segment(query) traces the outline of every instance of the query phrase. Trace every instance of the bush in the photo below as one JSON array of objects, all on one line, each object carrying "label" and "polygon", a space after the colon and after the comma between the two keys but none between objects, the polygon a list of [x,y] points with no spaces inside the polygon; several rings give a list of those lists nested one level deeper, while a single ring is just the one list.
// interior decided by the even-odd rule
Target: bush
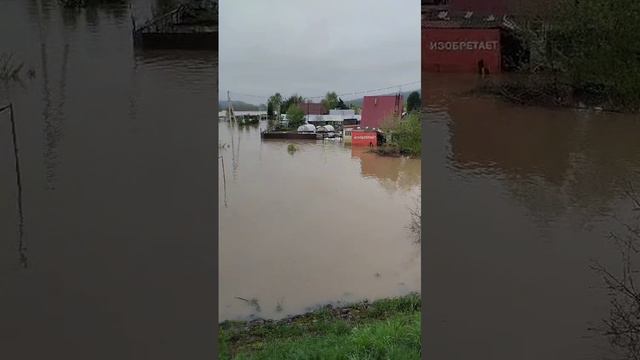
[{"label": "bush", "polygon": [[390,137],[389,145],[397,147],[400,153],[404,155],[417,156],[421,155],[421,117],[420,112],[415,111],[410,113],[403,120],[387,120],[383,126],[386,133],[388,133]]},{"label": "bush", "polygon": [[636,0],[583,0],[579,1],[565,0],[558,3],[558,10],[550,20],[551,26],[548,36],[547,53],[548,63],[553,65],[553,70],[560,73],[578,94],[585,93],[590,96],[600,97],[604,94],[609,102],[618,107],[628,110],[638,110],[640,106],[640,39],[637,35],[640,31],[640,21],[636,18],[640,10],[640,3]]}]

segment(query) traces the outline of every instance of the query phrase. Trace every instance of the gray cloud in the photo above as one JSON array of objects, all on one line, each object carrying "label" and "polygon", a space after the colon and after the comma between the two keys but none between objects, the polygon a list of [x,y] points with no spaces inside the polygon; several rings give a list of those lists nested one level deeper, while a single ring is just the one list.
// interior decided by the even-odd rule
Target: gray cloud
[{"label": "gray cloud", "polygon": [[[420,81],[420,0],[339,0],[317,1],[282,0],[220,0],[220,15],[219,82],[221,99],[226,98],[226,90],[238,94],[270,95],[277,91],[286,96],[296,93],[305,97],[321,95],[328,91],[345,92],[378,88]],[[234,99],[261,104],[265,99],[235,95]],[[402,90],[419,88],[417,83]]]}]

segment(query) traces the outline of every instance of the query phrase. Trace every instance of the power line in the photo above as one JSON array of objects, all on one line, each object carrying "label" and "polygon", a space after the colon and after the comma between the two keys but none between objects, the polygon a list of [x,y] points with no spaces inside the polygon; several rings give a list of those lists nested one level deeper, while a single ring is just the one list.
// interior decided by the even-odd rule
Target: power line
[{"label": "power line", "polygon": [[[386,87],[374,89],[361,90],[339,93],[341,94],[337,94],[338,97],[353,96],[375,92],[385,90],[394,89],[396,88],[401,89],[401,87],[416,84],[422,81],[415,81],[413,82],[405,83]],[[229,91],[230,94],[246,97],[258,98],[263,99],[267,99],[272,95],[260,95],[240,93]],[[320,99],[325,97],[327,95],[319,95],[317,96],[306,96],[303,98],[310,99]]]}]

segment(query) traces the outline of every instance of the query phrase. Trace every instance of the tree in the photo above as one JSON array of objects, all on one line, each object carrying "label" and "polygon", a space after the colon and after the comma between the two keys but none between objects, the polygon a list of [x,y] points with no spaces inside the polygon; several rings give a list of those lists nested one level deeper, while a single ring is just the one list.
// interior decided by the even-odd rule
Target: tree
[{"label": "tree", "polygon": [[324,99],[323,98],[322,103],[327,110],[334,109],[336,108],[339,102],[338,95],[334,92],[327,92]]},{"label": "tree", "polygon": [[[636,215],[627,220],[620,221],[621,228],[623,234],[612,233],[609,237],[613,240],[620,254],[620,263],[614,268],[608,267],[596,260],[592,260],[591,269],[601,276],[609,297],[610,310],[608,318],[603,319],[590,330],[608,339],[613,351],[625,359],[640,359],[640,291],[637,287],[638,275],[638,247],[640,243],[640,218]],[[637,179],[630,179],[622,186],[629,200],[634,211],[640,211],[640,198],[632,184]]]},{"label": "tree", "polygon": [[268,102],[267,107],[267,117],[270,119],[272,119],[274,115],[274,107],[272,102]]},{"label": "tree", "polygon": [[288,124],[289,128],[296,128],[301,125],[304,124],[304,113],[302,109],[297,104],[293,104],[293,106],[289,106],[287,113]]},{"label": "tree", "polygon": [[283,100],[282,96],[281,94],[277,92],[269,98],[268,103],[272,105],[274,111],[280,111]]},{"label": "tree", "polygon": [[337,109],[341,109],[344,110],[349,109],[349,106],[346,105],[340,97],[338,100],[338,103],[336,107]]},{"label": "tree", "polygon": [[[269,125],[270,129],[274,127],[279,123],[280,119],[277,118],[277,114],[280,114],[280,112],[282,101],[282,95],[278,92],[268,98],[268,105],[267,112],[270,120]],[[271,108],[271,112],[269,112],[269,108]]]},{"label": "tree", "polygon": [[421,101],[420,94],[416,91],[414,91],[408,96],[407,101],[407,112],[411,112],[415,110],[419,110],[421,107]]},{"label": "tree", "polygon": [[295,104],[300,104],[304,102],[304,98],[303,97],[296,94],[292,95],[282,103],[282,108],[281,106],[282,112],[283,112],[287,113],[290,106],[290,105]]}]

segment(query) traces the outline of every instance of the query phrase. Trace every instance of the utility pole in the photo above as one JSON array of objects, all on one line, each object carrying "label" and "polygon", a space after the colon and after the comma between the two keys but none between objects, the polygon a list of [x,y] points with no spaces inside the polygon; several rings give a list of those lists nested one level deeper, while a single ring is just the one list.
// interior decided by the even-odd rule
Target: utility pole
[{"label": "utility pole", "polygon": [[236,120],[234,113],[229,91],[227,91],[228,104],[227,115],[229,119],[229,121],[231,121],[235,122]]}]

